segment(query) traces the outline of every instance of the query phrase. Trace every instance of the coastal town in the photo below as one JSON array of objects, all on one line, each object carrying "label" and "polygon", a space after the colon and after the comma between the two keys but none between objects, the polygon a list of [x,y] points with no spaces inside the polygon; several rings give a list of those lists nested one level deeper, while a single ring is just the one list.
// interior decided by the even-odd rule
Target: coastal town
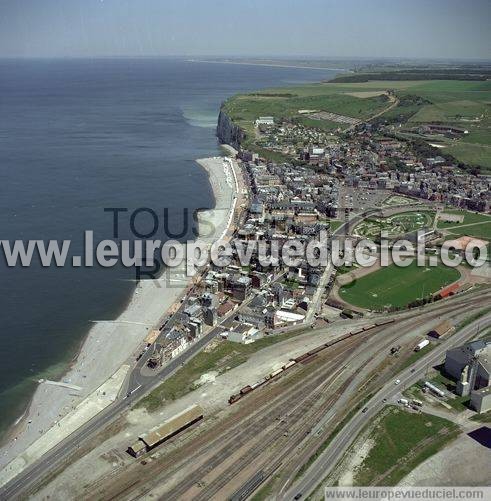
[{"label": "coastal town", "polygon": [[[79,392],[48,427],[32,440],[36,417],[28,414],[27,433],[14,438],[0,474],[0,485],[7,493],[26,491],[23,479],[39,466],[39,476],[75,448],[84,432],[96,438],[93,448],[79,458],[67,459],[66,469],[38,491],[43,499],[68,490],[73,497],[163,496],[169,499],[248,499],[264,484],[272,484],[282,499],[299,499],[306,493],[322,497],[321,483],[353,482],[349,460],[365,438],[357,433],[382,419],[411,419],[420,427],[439,426],[440,434],[420,434],[430,447],[442,448],[457,436],[456,416],[470,430],[491,408],[489,353],[489,261],[474,269],[467,261],[447,268],[436,255],[447,245],[455,256],[468,259],[466,247],[482,252],[490,245],[490,176],[419,140],[403,138],[398,131],[404,125],[413,135],[456,141],[466,134],[465,128],[431,123],[407,126],[406,121],[380,119],[400,102],[388,90],[377,103],[382,110],[363,118],[326,110],[300,109],[295,118],[254,114],[246,132],[234,123],[222,106],[216,133],[225,155],[196,161],[207,172],[215,198],[215,207],[198,214],[199,238],[208,249],[217,241],[227,242],[232,250],[223,265],[209,260],[195,266],[188,277],[184,265],[166,271],[157,279],[151,321],[137,326],[133,316],[124,316],[122,322],[133,333],[131,357],[112,358],[104,368],[107,379],[93,390],[87,383],[98,356],[86,360],[61,382],[39,381],[51,390]],[[331,258],[314,266],[302,252],[292,261],[274,258],[274,249],[295,242],[304,248],[321,243],[328,249],[348,239],[355,244],[370,238],[375,244],[377,261],[364,269],[356,263],[336,264]],[[417,243],[424,236],[423,266],[396,267],[391,260],[382,267],[380,232],[384,231],[392,250],[401,240]],[[92,350],[118,350],[121,343],[103,345],[96,334],[87,341]],[[153,287],[150,279],[136,286],[135,305]],[[195,449],[207,460],[193,462]],[[466,471],[462,479],[477,478],[477,473]],[[240,249],[251,248],[245,261]],[[160,286],[167,294],[164,308]],[[53,453],[64,444],[60,458]]]},{"label": "coastal town", "polygon": [[[385,126],[357,121],[343,135],[343,141],[333,140],[332,134],[287,122],[276,122],[274,117],[259,116],[255,122],[258,144],[285,155],[291,155],[292,162],[272,162],[249,150],[232,150],[234,158],[231,163],[237,171],[245,198],[231,240],[237,242],[260,241],[284,243],[297,238],[306,244],[318,238],[322,232],[330,236],[341,230],[348,232],[351,213],[392,209],[396,212],[431,210],[438,212],[437,219],[443,223],[461,223],[465,216],[452,213],[451,208],[486,214],[491,210],[490,177],[470,173],[440,156],[427,157],[407,143],[390,136],[395,124]],[[324,268],[310,266],[305,259],[296,266],[286,266],[280,261],[274,266],[262,266],[255,252],[246,266],[242,266],[236,251],[229,266],[221,267],[207,266],[179,309],[178,319],[162,326],[161,342],[153,345],[147,365],[156,368],[178,354],[210,328],[218,326],[222,338],[234,342],[251,343],[265,335],[284,332],[306,323],[312,327],[326,325],[334,314],[353,316],[349,305],[329,296],[336,276],[336,268],[329,267],[326,280]],[[426,231],[433,250],[447,240],[434,221],[402,231],[398,237],[410,237],[417,229]],[[463,134],[464,130],[428,124],[424,129],[440,134]],[[352,235],[359,239],[366,236],[355,229]],[[478,246],[485,246],[487,241],[473,239]],[[449,293],[443,286],[440,292]]]},{"label": "coastal town", "polygon": [[325,501],[330,499],[491,500],[491,115],[490,0],[381,0],[223,1],[183,0],[3,0],[0,4],[0,223],[1,357],[0,370],[0,501]]}]

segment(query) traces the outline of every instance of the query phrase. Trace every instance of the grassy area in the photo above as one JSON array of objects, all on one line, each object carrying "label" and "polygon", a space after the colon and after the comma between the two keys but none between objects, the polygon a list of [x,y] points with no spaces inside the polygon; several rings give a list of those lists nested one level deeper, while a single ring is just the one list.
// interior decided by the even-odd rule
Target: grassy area
[{"label": "grassy area", "polygon": [[491,84],[487,81],[480,82],[448,81],[429,81],[410,87],[410,93],[417,95],[428,102],[411,117],[409,125],[413,126],[426,123],[435,123],[452,125],[466,129],[468,133],[457,139],[448,140],[442,136],[435,135],[429,140],[440,142],[445,145],[443,151],[450,154],[459,161],[473,165],[478,165],[482,167],[483,172],[489,172],[491,168],[491,117],[487,103],[491,98]]},{"label": "grassy area", "polygon": [[269,336],[247,345],[225,341],[221,342],[210,350],[200,352],[183,367],[137,403],[137,407],[142,407],[151,412],[160,408],[164,402],[178,399],[196,388],[196,382],[202,374],[212,371],[222,373],[244,363],[254,352],[290,338],[300,334],[304,330],[299,330],[279,336]]},{"label": "grassy area", "polygon": [[484,331],[479,335],[479,339],[483,339],[491,341],[491,329],[489,329]]},{"label": "grassy area", "polygon": [[422,205],[422,201],[401,195],[391,195],[383,201],[381,205],[384,207],[388,207],[404,205]]},{"label": "grassy area", "polygon": [[383,268],[350,283],[340,288],[340,295],[345,302],[364,308],[378,310],[393,307],[404,307],[416,299],[427,297],[449,284],[457,280],[460,275],[456,269],[440,265],[433,267],[418,267],[414,260],[409,266],[404,268],[393,265]]},{"label": "grassy area", "polygon": [[400,365],[399,370],[401,371],[410,366],[422,357],[429,353],[435,346],[436,345],[430,344],[418,351],[415,351]]},{"label": "grassy area", "polygon": [[481,310],[469,317],[460,323],[458,325],[456,329],[457,330],[463,329],[466,326],[470,324],[476,320],[482,317],[491,311],[491,307],[488,307]]},{"label": "grassy area", "polygon": [[297,112],[303,109],[325,111],[360,119],[366,119],[389,107],[388,97],[382,93],[389,90],[394,91],[399,100],[399,105],[382,114],[379,120],[386,121],[407,121],[407,128],[429,123],[448,124],[466,129],[469,133],[458,139],[450,139],[437,135],[426,138],[431,142],[442,142],[445,146],[444,151],[450,153],[459,161],[481,166],[484,171],[491,171],[491,117],[488,104],[491,100],[491,81],[430,80],[424,81],[413,80],[401,81],[380,80],[358,83],[345,82],[312,84],[272,89],[233,97],[225,103],[224,108],[231,118],[247,132],[249,138],[254,138],[253,123],[260,116],[271,115],[278,119],[286,119],[299,121],[305,125],[328,131],[347,126],[327,120],[314,120]]},{"label": "grassy area", "polygon": [[287,163],[293,161],[289,156],[284,154],[280,152],[275,151],[255,145],[254,148],[254,152],[261,156],[263,158],[269,161],[277,163]]},{"label": "grassy area", "polygon": [[271,497],[273,493],[274,481],[279,477],[275,474],[272,478],[267,481],[267,484],[262,487],[251,499],[251,501],[263,501],[270,498],[270,495]]},{"label": "grassy area", "polygon": [[294,279],[286,279],[283,281],[283,285],[289,289],[291,290],[295,290],[298,289],[299,285],[300,285],[298,281]]},{"label": "grassy area", "polygon": [[450,222],[443,221],[439,219],[437,225],[438,228],[445,229],[451,227],[460,226],[478,223],[482,223],[491,222],[491,216],[486,214],[473,212],[464,210],[452,209],[447,209],[443,211],[443,214],[450,214],[455,215],[464,216],[462,223]]},{"label": "grassy area", "polygon": [[458,228],[454,228],[450,230],[450,236],[456,238],[462,236],[470,236],[486,240],[491,240],[491,222],[477,225],[465,227]]},{"label": "grassy area", "polygon": [[461,223],[439,220],[437,224],[438,228],[447,231],[451,235],[456,237],[466,235],[484,239],[491,240],[491,216],[485,214],[459,210],[445,210],[443,214],[455,214],[465,216]]},{"label": "grassy area", "polygon": [[440,450],[460,433],[457,425],[445,419],[421,413],[414,413],[392,406],[383,410],[371,435],[375,444],[357,471],[354,478],[354,485],[396,485],[400,480],[417,466]]},{"label": "grassy area", "polygon": [[491,421],[491,411],[487,411],[487,412],[475,415],[470,418],[473,421],[484,423],[490,423]]},{"label": "grassy area", "polygon": [[349,93],[359,90],[356,85],[329,85],[325,83],[320,83],[291,87],[265,90],[248,94],[238,95],[227,100],[224,104],[223,109],[235,124],[239,125],[246,132],[246,139],[242,147],[252,149],[261,155],[272,161],[284,161],[285,157],[280,153],[273,153],[257,144],[254,123],[259,116],[273,116],[276,121],[288,120],[328,132],[348,127],[347,123],[339,123],[328,119],[322,120],[314,119],[303,113],[299,113],[300,110],[310,110],[330,112],[341,115],[359,119],[366,119],[389,107],[389,101],[386,95],[379,92],[369,97],[359,97]]},{"label": "grassy area", "polygon": [[356,264],[354,264],[350,266],[344,265],[341,266],[336,268],[336,272],[339,274],[345,274],[354,271],[359,268]]},{"label": "grassy area", "polygon": [[224,108],[227,113],[236,122],[244,121],[253,122],[260,116],[273,116],[278,119],[287,118],[305,118],[297,111],[308,109],[308,110],[325,111],[357,118],[367,118],[387,107],[388,98],[384,96],[376,96],[369,98],[361,98],[341,92],[331,86],[323,84],[290,87],[286,92],[279,91],[273,92],[267,90],[255,93],[236,96],[226,101]]},{"label": "grassy area", "polygon": [[344,221],[335,220],[331,220],[329,221],[331,230],[334,231],[344,224]]},{"label": "grassy area", "polygon": [[445,151],[451,154],[455,158],[463,162],[473,165],[478,165],[483,167],[483,172],[487,173],[491,172],[491,146],[487,144],[473,144],[461,140],[445,149]]},{"label": "grassy area", "polygon": [[314,119],[305,117],[301,117],[297,119],[296,118],[295,122],[303,125],[306,127],[318,129],[324,131],[330,132],[335,131],[340,128],[342,129],[346,128],[346,124],[335,122],[328,120]]},{"label": "grassy area", "polygon": [[[444,387],[453,395],[455,395],[456,387],[456,381],[448,377],[443,370],[443,366],[436,367],[437,374],[430,379],[430,381],[440,388]],[[470,396],[454,396],[456,397],[446,399],[445,402],[449,405],[455,410],[459,412],[463,411],[468,409],[468,404],[470,400]]]}]

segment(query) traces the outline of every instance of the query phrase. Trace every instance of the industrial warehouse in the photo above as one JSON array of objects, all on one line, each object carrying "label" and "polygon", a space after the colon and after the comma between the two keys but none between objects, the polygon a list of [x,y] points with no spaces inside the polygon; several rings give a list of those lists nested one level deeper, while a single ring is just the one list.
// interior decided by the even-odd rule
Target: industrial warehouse
[{"label": "industrial warehouse", "polygon": [[491,388],[490,384],[491,374],[491,366],[489,359],[491,343],[485,340],[476,340],[448,351],[446,355],[444,369],[447,374],[457,381],[456,393],[461,396],[470,396],[470,406],[479,413],[485,412],[491,409]]},{"label": "industrial warehouse", "polygon": [[188,428],[197,422],[203,419],[203,411],[199,405],[194,405],[189,407],[180,413],[165,421],[160,425],[153,428],[147,432],[140,435],[135,443],[128,447],[127,452],[134,457],[138,458],[147,452],[155,448],[167,440]]}]

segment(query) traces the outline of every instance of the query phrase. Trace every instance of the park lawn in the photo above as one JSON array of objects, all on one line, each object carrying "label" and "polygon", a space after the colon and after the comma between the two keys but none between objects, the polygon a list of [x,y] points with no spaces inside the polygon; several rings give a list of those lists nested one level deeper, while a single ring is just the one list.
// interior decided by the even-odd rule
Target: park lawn
[{"label": "park lawn", "polygon": [[407,411],[391,406],[382,411],[371,436],[375,444],[356,472],[354,479],[354,485],[362,486],[371,485],[396,485],[400,480],[417,466],[440,450],[460,434],[458,425],[440,417]]},{"label": "park lawn", "polygon": [[447,222],[439,220],[437,224],[438,229],[441,229],[447,231],[454,236],[461,236],[466,235],[491,240],[491,216],[485,214],[451,209],[453,210],[445,210],[444,213],[462,215],[464,215],[464,219],[462,223],[451,222]]},{"label": "park lawn", "polygon": [[350,304],[364,308],[378,310],[390,307],[405,307],[414,300],[430,296],[445,286],[458,280],[460,274],[456,269],[440,265],[433,267],[418,267],[415,259],[408,267],[399,267],[394,264],[390,265],[354,281],[342,287],[339,292],[343,300]]},{"label": "park lawn", "polygon": [[465,236],[470,236],[486,240],[491,240],[491,220],[490,222],[479,224],[467,226],[458,227],[446,230],[452,235],[456,237]]},{"label": "park lawn", "polygon": [[464,210],[452,209],[447,209],[442,212],[445,214],[464,215],[464,219],[462,223],[448,222],[438,221],[438,228],[444,229],[450,226],[458,226],[477,223],[486,222],[491,222],[491,216],[486,214],[473,212]]}]

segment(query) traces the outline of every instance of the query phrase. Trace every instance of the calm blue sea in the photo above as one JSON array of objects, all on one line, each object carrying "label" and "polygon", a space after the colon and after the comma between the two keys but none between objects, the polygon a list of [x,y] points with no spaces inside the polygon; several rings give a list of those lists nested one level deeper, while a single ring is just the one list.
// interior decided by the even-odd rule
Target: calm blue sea
[{"label": "calm blue sea", "polygon": [[[334,76],[330,71],[219,64],[195,63],[172,59],[101,59],[97,60],[0,60],[0,239],[72,239],[72,250],[81,250],[84,230],[93,230],[97,239],[112,238],[112,217],[103,210],[108,207],[129,208],[150,207],[162,216],[165,208],[171,208],[171,227],[178,231],[183,224],[180,210],[213,207],[214,201],[206,175],[194,162],[196,158],[219,154],[214,132],[220,102],[232,94],[264,87],[315,81]],[[25,268],[8,268],[2,258],[0,267],[0,431],[22,414],[39,378],[59,376],[76,354],[93,319],[113,319],[124,307],[134,287],[134,273],[120,268],[44,268],[38,264]],[[123,217],[121,237],[129,237],[128,217]]]}]

